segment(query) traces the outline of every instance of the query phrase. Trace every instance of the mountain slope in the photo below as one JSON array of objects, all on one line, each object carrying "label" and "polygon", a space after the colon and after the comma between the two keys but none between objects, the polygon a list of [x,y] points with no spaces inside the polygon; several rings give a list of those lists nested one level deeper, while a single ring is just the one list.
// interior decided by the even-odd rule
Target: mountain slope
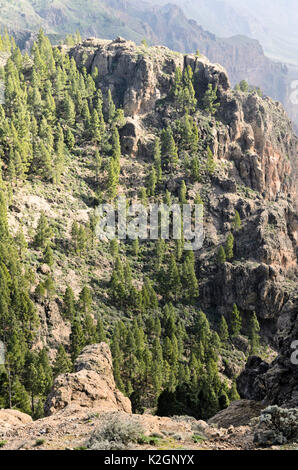
[{"label": "mountain slope", "polygon": [[[57,374],[70,372],[83,347],[106,339],[111,343],[117,387],[131,399],[134,412],[153,407],[163,414],[189,414],[206,420],[237,397],[235,378],[243,368],[249,354],[257,353],[269,361],[275,358],[280,346],[277,330],[280,317],[287,321],[286,342],[292,328],[291,319],[294,315],[297,272],[297,226],[295,185],[298,142],[281,104],[252,92],[232,91],[226,70],[201,55],[184,55],[161,46],[148,47],[118,38],[114,40],[89,39],[73,47],[62,46],[53,48],[41,32],[30,60],[16,49],[5,67],[5,103],[0,109],[0,141],[2,176],[0,180],[0,334],[8,349],[6,368],[0,370],[0,407],[17,408],[38,417],[42,416],[44,400]],[[171,240],[109,241],[97,238],[98,206],[102,203],[114,203],[118,193],[147,207],[151,203],[196,203],[204,207],[205,239],[201,250],[187,253],[182,242]],[[282,402],[292,401],[293,385]]]}]

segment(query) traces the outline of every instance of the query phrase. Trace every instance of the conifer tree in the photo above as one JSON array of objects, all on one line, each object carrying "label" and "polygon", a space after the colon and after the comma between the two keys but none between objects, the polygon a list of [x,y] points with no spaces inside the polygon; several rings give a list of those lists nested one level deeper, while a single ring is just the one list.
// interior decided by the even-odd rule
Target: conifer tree
[{"label": "conifer tree", "polygon": [[222,342],[226,342],[229,338],[229,332],[228,325],[224,316],[221,316],[221,319],[218,332],[219,332],[219,336]]},{"label": "conifer tree", "polygon": [[220,103],[216,103],[217,99],[217,86],[213,87],[211,83],[209,83],[208,87],[204,95],[203,100],[203,105],[206,112],[212,116],[212,115],[216,114],[217,111],[220,105]]},{"label": "conifer tree", "polygon": [[72,371],[72,365],[71,361],[68,356],[63,345],[59,344],[54,364],[53,365],[53,373],[54,377],[56,377],[61,374],[68,373]]},{"label": "conifer tree", "polygon": [[63,313],[66,319],[71,320],[73,320],[74,317],[76,312],[75,305],[75,298],[74,293],[71,287],[67,285],[63,299]]},{"label": "conifer tree", "polygon": [[43,249],[47,246],[53,235],[51,227],[50,227],[47,219],[44,212],[42,212],[39,219],[36,231],[34,242],[36,248],[43,248]]},{"label": "conifer tree", "polygon": [[71,357],[73,362],[78,357],[82,350],[85,344],[85,339],[83,331],[80,320],[77,317],[73,322],[71,327],[70,342],[70,349]]},{"label": "conifer tree", "polygon": [[237,232],[241,227],[241,219],[238,211],[236,209],[233,221],[234,228]]},{"label": "conifer tree", "polygon": [[239,336],[242,326],[242,318],[240,313],[236,304],[234,304],[232,314],[231,312],[230,327],[231,335],[235,337]]},{"label": "conifer tree", "polygon": [[226,261],[226,255],[225,250],[223,246],[220,246],[217,254],[217,260],[219,265],[220,263],[220,265],[225,263]]},{"label": "conifer tree", "polygon": [[253,312],[250,317],[249,321],[248,332],[250,340],[251,352],[251,354],[256,354],[260,345],[260,334],[259,336],[260,329],[260,325],[259,323],[255,312]]},{"label": "conifer tree", "polygon": [[157,181],[156,171],[154,167],[152,167],[148,179],[147,190],[148,196],[154,196],[155,194],[155,192]]},{"label": "conifer tree", "polygon": [[232,234],[230,233],[229,233],[227,238],[226,245],[225,249],[226,257],[227,260],[231,260],[234,256],[234,238]]}]

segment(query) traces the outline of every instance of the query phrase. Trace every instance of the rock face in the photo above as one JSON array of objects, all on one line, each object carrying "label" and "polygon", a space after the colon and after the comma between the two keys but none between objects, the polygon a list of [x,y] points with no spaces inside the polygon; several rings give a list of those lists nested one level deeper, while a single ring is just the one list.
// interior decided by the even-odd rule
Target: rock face
[{"label": "rock face", "polygon": [[264,407],[264,405],[258,402],[250,400],[240,400],[231,403],[229,407],[221,411],[209,420],[208,423],[217,425],[220,428],[228,428],[231,426],[248,426],[252,418],[259,417],[260,413]]},{"label": "rock face", "polygon": [[[196,90],[201,97],[210,83],[218,88],[218,93],[221,104],[220,111],[221,119],[225,126],[218,128],[214,125],[213,136],[213,150],[217,158],[233,161],[239,178],[243,184],[261,193],[265,193],[267,198],[274,199],[280,194],[288,195],[294,185],[293,169],[298,165],[296,160],[298,143],[292,132],[291,124],[281,105],[268,98],[262,99],[256,94],[235,93],[231,91],[229,79],[224,68],[210,63],[204,56],[185,55],[173,52],[162,46],[147,48],[138,46],[134,43],[121,38],[111,41],[90,38],[71,50],[70,54],[80,66],[84,66],[91,72],[98,68],[98,82],[103,91],[111,90],[116,105],[123,108],[127,117],[131,118],[122,132],[122,140],[129,140],[128,151],[142,146],[142,139],[146,133],[144,120],[140,119],[146,116],[152,118],[158,105],[159,114],[166,121],[166,110],[159,106],[171,90],[177,66],[182,69],[189,65],[196,74]],[[131,142],[135,137],[135,145]],[[134,123],[132,118],[137,118]]]},{"label": "rock face", "polygon": [[[248,383],[246,390],[241,385],[242,397],[250,399],[262,399],[266,396],[271,403],[297,402],[297,370],[290,362],[291,342],[298,338],[295,323],[297,316],[296,280],[297,276],[297,164],[298,140],[293,132],[291,123],[280,103],[253,93],[236,92],[231,89],[228,75],[223,67],[211,63],[204,56],[184,55],[175,53],[164,47],[141,47],[120,38],[113,41],[89,39],[71,49],[70,54],[80,66],[84,65],[90,73],[97,67],[99,71],[98,83],[106,92],[109,88],[117,105],[123,107],[128,122],[120,131],[123,154],[130,158],[152,159],[152,143],[151,128],[159,129],[168,125],[174,118],[171,114],[167,100],[170,93],[177,67],[190,66],[194,73],[194,84],[199,104],[209,84],[216,86],[220,107],[217,115],[210,125],[210,146],[218,162],[225,169],[214,177],[208,190],[208,202],[205,206],[205,240],[203,249],[196,254],[197,265],[200,281],[200,302],[203,309],[215,311],[228,317],[235,302],[243,313],[244,323],[248,323],[249,316],[255,311],[260,322],[263,336],[281,353],[268,369],[257,370],[249,363]],[[215,261],[218,246],[225,243],[227,233],[234,230],[232,222],[236,209],[239,213],[242,221],[242,228],[235,234],[234,261],[218,267]],[[206,139],[206,130],[203,122],[198,122],[199,138]],[[171,191],[177,194],[180,186],[174,183]],[[205,192],[204,184],[198,184],[196,190]],[[257,387],[255,377],[265,377],[259,380]]]},{"label": "rock face", "polygon": [[52,415],[70,405],[75,405],[79,407],[90,408],[99,411],[123,411],[129,413],[131,412],[131,404],[129,399],[127,398],[116,388],[113,375],[111,352],[107,344],[102,343],[89,346],[85,348],[75,362],[75,372],[62,375],[55,380],[52,391],[48,397],[45,406],[45,411],[46,415]]},{"label": "rock face", "polygon": [[270,366],[262,361],[260,358],[251,358],[248,362],[246,368],[238,378],[237,383],[238,389],[242,398],[260,400],[265,400],[266,403],[283,406],[292,407],[298,407],[298,368],[294,360],[295,351],[292,345],[297,341],[298,335],[298,321],[297,296],[289,300],[281,312],[277,324],[277,334],[275,340],[279,349],[279,355]]},{"label": "rock face", "polygon": [[245,398],[251,400],[258,400],[260,401],[264,399],[266,395],[266,391],[263,383],[260,382],[258,387],[256,387],[256,383],[264,373],[268,372],[269,365],[260,358],[255,356],[249,358],[245,370],[241,373],[237,379],[237,388],[241,398]]}]

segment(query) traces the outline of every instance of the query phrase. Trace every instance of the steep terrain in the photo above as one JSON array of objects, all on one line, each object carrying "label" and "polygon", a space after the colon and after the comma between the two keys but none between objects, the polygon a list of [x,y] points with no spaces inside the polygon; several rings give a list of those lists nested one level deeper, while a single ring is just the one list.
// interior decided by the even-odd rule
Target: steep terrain
[{"label": "steep terrain", "polygon": [[[63,45],[53,49],[41,32],[30,59],[14,50],[5,67],[5,103],[0,109],[0,139],[3,178],[0,195],[1,317],[1,336],[8,346],[7,364],[0,376],[1,407],[21,410],[41,418],[46,396],[50,393],[45,409],[47,413],[71,403],[73,397],[87,406],[102,401],[93,384],[99,381],[97,372],[89,370],[80,354],[83,349],[108,338],[112,349],[116,387],[127,397],[117,396],[123,410],[129,395],[134,411],[157,409],[162,415],[189,414],[198,419],[208,419],[236,398],[235,381],[250,354],[259,354],[266,362],[266,393],[254,398],[285,405],[297,403],[295,375],[287,384],[287,390],[279,385],[291,372],[289,343],[295,334],[297,271],[297,248],[296,175],[298,139],[281,104],[252,92],[232,91],[226,70],[201,55],[184,55],[161,46],[149,47],[119,38],[112,40],[89,39],[72,47]],[[204,247],[194,253],[186,253],[181,243],[142,240],[138,244],[129,240],[111,243],[96,238],[96,207],[103,202],[113,203],[117,194],[125,194],[130,201],[204,204]],[[114,380],[103,380],[110,412],[116,404],[108,391],[115,391]],[[6,44],[8,56],[12,49]]]}]

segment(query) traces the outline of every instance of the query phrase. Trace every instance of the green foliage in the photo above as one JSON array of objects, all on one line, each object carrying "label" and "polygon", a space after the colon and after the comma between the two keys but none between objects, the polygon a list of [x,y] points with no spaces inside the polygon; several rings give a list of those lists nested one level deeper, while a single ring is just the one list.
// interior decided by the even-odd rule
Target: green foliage
[{"label": "green foliage", "polygon": [[229,332],[228,325],[224,316],[222,316],[221,319],[218,331],[219,335],[220,338],[222,342],[226,342],[229,338]]},{"label": "green foliage", "polygon": [[226,258],[228,260],[229,260],[233,259],[234,255],[234,236],[230,233],[229,232],[227,239],[225,248]]},{"label": "green foliage", "polygon": [[217,93],[217,85],[213,88],[212,84],[209,83],[206,91],[203,98],[203,105],[205,110],[208,114],[212,116],[216,114],[217,111],[220,106],[220,103],[216,102],[218,98]]},{"label": "green foliage", "polygon": [[251,354],[256,354],[260,346],[260,334],[259,336],[260,330],[260,325],[259,323],[255,312],[253,312],[250,317],[249,320],[249,330],[248,334],[249,334],[251,350]]},{"label": "green foliage", "polygon": [[[115,378],[118,388],[131,398],[134,411],[141,412],[146,408],[166,409],[166,413],[186,413],[205,419],[226,406],[236,390],[230,392],[220,379],[218,371],[219,350],[227,339],[227,328],[222,319],[218,336],[200,308],[199,285],[200,268],[193,252],[184,252],[184,240],[129,243],[112,240],[107,250],[96,238],[97,215],[90,209],[100,202],[113,202],[119,192],[129,193],[130,198],[138,197],[145,206],[160,200],[169,205],[194,199],[196,204],[208,203],[206,182],[214,173],[216,168],[208,124],[203,128],[200,119],[209,120],[200,112],[195,94],[193,71],[190,66],[176,70],[175,82],[166,103],[175,119],[162,120],[155,137],[151,162],[144,162],[145,172],[137,171],[138,195],[127,179],[127,156],[122,154],[120,130],[125,124],[124,111],[116,107],[110,90],[105,97],[99,87],[99,72],[95,66],[90,74],[59,47],[52,47],[41,30],[30,56],[22,56],[6,33],[0,40],[0,50],[12,53],[2,74],[5,84],[5,104],[0,105],[0,335],[7,347],[6,364],[0,374],[0,407],[19,409],[32,415],[35,419],[43,417],[43,404],[57,375],[73,371],[73,363],[86,345],[106,341],[111,344]],[[51,366],[46,351],[36,352],[37,334],[39,323],[34,303],[47,314],[54,302],[71,331],[69,344],[59,346]],[[31,183],[34,190],[42,192],[46,210],[18,229],[13,238],[9,232],[7,209],[13,202],[15,194],[26,190]],[[72,197],[66,202],[71,213],[79,212],[76,220],[60,220],[57,211],[48,208],[52,197],[57,202],[64,197],[64,188],[71,189]],[[209,87],[203,99],[208,114],[214,115],[219,107],[217,90]],[[226,248],[220,247],[219,263],[232,259],[234,242],[229,234]],[[251,318],[250,335],[252,348],[257,348],[258,332],[256,321]],[[82,291],[75,295],[71,287],[64,284],[70,278],[68,268],[76,272],[71,284],[77,288],[77,280],[82,283]],[[77,35],[67,37],[67,45],[72,46],[82,39]],[[83,222],[79,214],[87,204],[90,218]],[[98,272],[98,257],[105,260],[103,277]],[[235,212],[234,229],[238,230],[241,224]],[[110,277],[104,276],[112,269]]]},{"label": "green foliage", "polygon": [[231,314],[230,323],[230,327],[231,335],[236,337],[239,336],[242,326],[242,318],[240,313],[236,304],[233,305],[233,310]]},{"label": "green foliage", "polygon": [[226,261],[226,255],[225,250],[223,246],[220,246],[218,250],[217,256],[217,260],[219,265],[224,264]]},{"label": "green foliage", "polygon": [[241,219],[238,211],[236,209],[235,214],[233,220],[233,224],[235,231],[236,231],[240,230],[241,226]]}]

